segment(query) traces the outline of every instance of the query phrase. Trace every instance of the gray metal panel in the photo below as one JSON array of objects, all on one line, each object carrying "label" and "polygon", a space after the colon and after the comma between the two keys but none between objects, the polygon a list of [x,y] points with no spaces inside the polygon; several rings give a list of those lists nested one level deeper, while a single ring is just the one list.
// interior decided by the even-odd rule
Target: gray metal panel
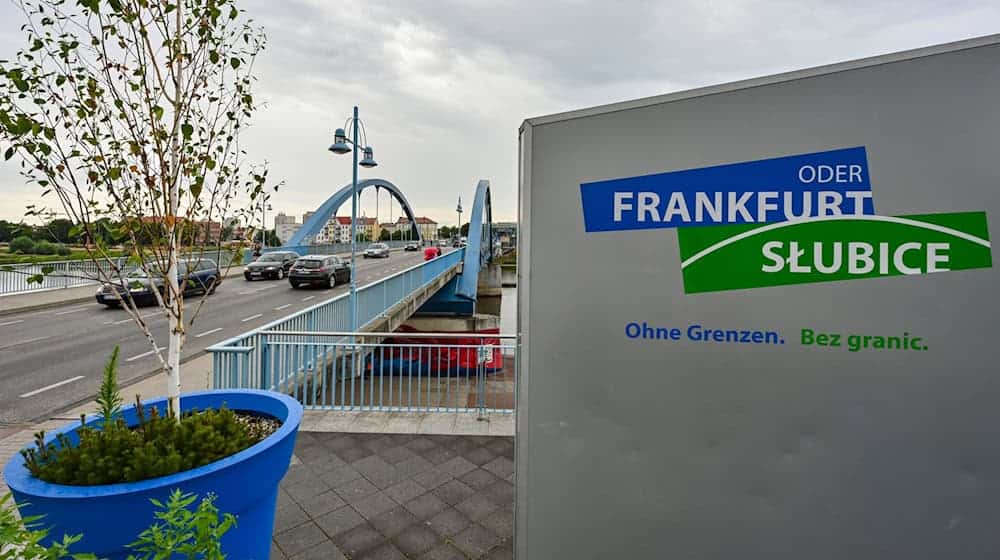
[{"label": "gray metal panel", "polygon": [[[1000,347],[994,339],[1000,311],[997,269],[684,295],[676,230],[585,233],[580,203],[580,183],[862,145],[867,148],[877,211],[888,215],[986,210],[994,240],[999,216],[1000,45],[990,44],[714,94],[522,127],[520,215],[519,320],[524,337],[518,395],[517,558],[872,559],[1000,558],[1000,383],[996,376]],[[629,340],[622,331],[630,320],[682,328],[693,323],[722,328],[777,329],[790,339],[784,347]],[[856,353],[802,347],[792,340],[805,327],[841,333],[919,332],[932,346],[928,352]]]}]

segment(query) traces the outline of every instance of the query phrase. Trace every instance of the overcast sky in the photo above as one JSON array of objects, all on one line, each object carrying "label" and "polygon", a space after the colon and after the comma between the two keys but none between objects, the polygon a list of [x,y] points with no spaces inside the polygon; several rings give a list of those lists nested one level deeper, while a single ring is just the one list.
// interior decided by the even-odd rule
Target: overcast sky
[{"label": "overcast sky", "polygon": [[[270,43],[259,64],[257,96],[268,104],[257,115],[247,145],[253,159],[270,162],[271,176],[287,182],[272,202],[275,210],[302,216],[350,180],[350,157],[327,152],[334,131],[358,104],[380,167],[361,176],[386,178],[402,188],[418,215],[427,215],[443,224],[455,224],[455,200],[469,201],[480,177],[492,180],[495,220],[516,219],[517,130],[525,118],[979,36],[1000,31],[1000,2],[928,0],[804,0],[546,1],[424,0],[340,2],[325,0],[245,0],[242,4],[266,30]],[[26,204],[37,200],[37,189],[24,185],[13,166],[0,164],[0,219],[20,220]],[[21,44],[19,15],[6,0],[0,0],[0,58],[11,56]],[[362,205],[368,216],[375,215],[374,196],[366,193]],[[386,196],[383,192],[378,214],[387,219]]]}]

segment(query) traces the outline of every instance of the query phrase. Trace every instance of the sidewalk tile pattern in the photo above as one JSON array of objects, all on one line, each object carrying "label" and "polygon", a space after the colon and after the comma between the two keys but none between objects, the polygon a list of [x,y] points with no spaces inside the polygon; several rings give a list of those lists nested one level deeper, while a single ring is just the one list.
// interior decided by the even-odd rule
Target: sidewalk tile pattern
[{"label": "sidewalk tile pattern", "polygon": [[514,495],[513,476],[514,443],[512,437],[402,434],[299,432],[295,454],[299,462],[292,465],[280,488],[271,560],[328,559],[487,559],[512,557],[513,512]]}]

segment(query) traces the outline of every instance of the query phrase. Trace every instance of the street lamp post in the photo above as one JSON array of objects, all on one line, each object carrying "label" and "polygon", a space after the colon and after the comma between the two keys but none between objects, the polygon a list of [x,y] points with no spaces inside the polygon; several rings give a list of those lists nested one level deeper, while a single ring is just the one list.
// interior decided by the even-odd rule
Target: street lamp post
[{"label": "street lamp post", "polygon": [[[373,158],[373,148],[368,144],[362,121],[358,118],[358,109],[356,105],[353,109],[353,116],[345,123],[345,127],[336,129],[334,144],[330,146],[329,150],[337,154],[353,153],[352,176],[351,234],[351,267],[349,299],[350,303],[350,322],[351,332],[357,332],[358,327],[357,323],[358,319],[356,279],[356,252],[357,230],[356,226],[358,195],[357,189],[358,183],[358,166],[369,168],[375,167],[377,164]],[[348,139],[345,131],[346,127],[352,129],[352,139]],[[364,137],[363,148],[359,141],[359,129]],[[358,162],[358,150],[363,150],[363,159]]]},{"label": "street lamp post", "polygon": [[266,234],[266,210],[273,210],[270,204],[267,203],[262,200],[262,221],[261,246],[262,250],[266,249],[267,245]]},{"label": "street lamp post", "polygon": [[457,209],[458,217],[458,227],[456,237],[461,238],[461,217],[463,210],[461,202],[461,196],[459,196],[458,201]]}]

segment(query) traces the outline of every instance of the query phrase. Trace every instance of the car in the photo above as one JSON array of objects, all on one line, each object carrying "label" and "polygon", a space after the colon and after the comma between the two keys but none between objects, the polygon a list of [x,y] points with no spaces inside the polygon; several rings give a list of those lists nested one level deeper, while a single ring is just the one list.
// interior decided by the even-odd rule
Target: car
[{"label": "car", "polygon": [[452,246],[453,248],[457,248],[461,246],[461,241],[457,238],[456,238],[452,240]]},{"label": "car", "polygon": [[448,244],[447,240],[441,239],[443,240],[439,240],[438,245],[440,247],[447,247],[448,245]]},{"label": "car", "polygon": [[388,245],[384,243],[372,243],[364,252],[364,258],[389,258],[390,252]]},{"label": "car", "polygon": [[411,243],[407,243],[404,247],[404,251],[411,252],[415,251],[419,251],[420,246],[420,242],[409,242]]},{"label": "car", "polygon": [[297,288],[302,285],[322,285],[331,288],[342,282],[349,282],[351,278],[351,268],[350,263],[336,256],[320,255],[307,255],[296,260],[290,270],[288,276],[289,283],[293,289]]},{"label": "car", "polygon": [[[154,290],[164,293],[164,280],[162,275],[155,272],[155,265],[147,265],[146,269],[153,269],[152,278],[141,266],[127,274],[122,282],[112,284],[107,282],[100,287],[95,296],[98,303],[111,307],[119,307],[122,300],[128,301],[129,295],[136,306],[147,305],[154,305],[158,303]],[[198,258],[190,260],[183,260],[178,263],[178,282],[185,282],[183,292],[185,296],[200,294],[213,294],[221,283],[223,276],[216,262],[209,259]]]},{"label": "car", "polygon": [[287,276],[288,272],[294,263],[300,256],[298,253],[287,251],[277,251],[273,252],[265,253],[255,260],[247,265],[244,270],[244,276],[247,281],[259,279],[276,279],[280,280]]}]

